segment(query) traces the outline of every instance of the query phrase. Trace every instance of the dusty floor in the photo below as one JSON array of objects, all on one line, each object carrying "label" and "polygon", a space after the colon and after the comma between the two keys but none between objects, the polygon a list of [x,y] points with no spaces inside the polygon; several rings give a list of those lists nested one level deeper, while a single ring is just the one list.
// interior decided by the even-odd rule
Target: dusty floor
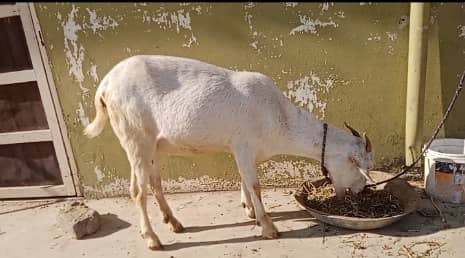
[{"label": "dusty floor", "polygon": [[[0,201],[0,257],[10,258],[21,257],[116,257],[302,257],[410,257],[464,257],[465,249],[465,237],[464,220],[465,206],[450,205],[437,202],[446,221],[442,221],[440,216],[430,217],[435,210],[429,198],[423,195],[419,205],[420,211],[410,215],[399,222],[384,229],[364,232],[352,231],[321,224],[299,208],[289,189],[270,189],[263,192],[266,207],[283,236],[278,240],[263,240],[259,237],[261,230],[245,214],[240,204],[240,192],[221,192],[174,194],[166,195],[175,214],[187,229],[185,233],[175,234],[170,231],[168,225],[162,224],[157,205],[149,205],[152,223],[166,250],[153,252],[147,249],[139,234],[138,214],[131,200],[127,198],[117,198],[86,201],[87,205],[97,210],[103,217],[102,229],[94,235],[82,240],[72,239],[62,232],[56,221],[57,210],[65,203],[54,200],[28,201]],[[150,197],[149,202],[154,204],[154,198]]]}]

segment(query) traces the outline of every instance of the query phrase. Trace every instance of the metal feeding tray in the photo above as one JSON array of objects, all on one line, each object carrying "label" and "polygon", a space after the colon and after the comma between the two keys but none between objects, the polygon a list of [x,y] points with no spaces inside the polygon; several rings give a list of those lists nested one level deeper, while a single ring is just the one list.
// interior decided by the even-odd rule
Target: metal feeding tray
[{"label": "metal feeding tray", "polygon": [[[389,192],[399,199],[400,203],[404,208],[404,212],[394,216],[379,218],[363,218],[333,215],[311,208],[305,205],[304,201],[306,197],[304,192],[300,188],[294,196],[299,205],[302,208],[306,210],[314,217],[321,221],[331,225],[349,229],[362,230],[367,230],[381,228],[396,222],[409,214],[415,210],[418,198],[418,194],[408,182],[402,179],[397,178],[389,182],[377,186],[376,189],[381,190],[382,189]],[[392,177],[392,174],[379,171],[371,171],[370,174],[374,180],[379,181]],[[316,187],[318,187],[327,181],[323,177],[310,183]]]}]

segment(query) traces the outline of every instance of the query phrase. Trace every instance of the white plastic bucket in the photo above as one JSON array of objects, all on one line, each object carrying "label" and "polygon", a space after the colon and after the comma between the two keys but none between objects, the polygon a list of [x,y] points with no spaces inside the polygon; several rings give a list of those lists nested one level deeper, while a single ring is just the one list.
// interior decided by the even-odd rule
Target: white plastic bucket
[{"label": "white plastic bucket", "polygon": [[463,139],[443,138],[445,139],[437,139],[433,141],[429,148],[425,153],[425,162],[424,167],[425,173],[424,184],[426,192],[430,195],[433,196],[442,201],[452,203],[465,203],[465,140]]}]

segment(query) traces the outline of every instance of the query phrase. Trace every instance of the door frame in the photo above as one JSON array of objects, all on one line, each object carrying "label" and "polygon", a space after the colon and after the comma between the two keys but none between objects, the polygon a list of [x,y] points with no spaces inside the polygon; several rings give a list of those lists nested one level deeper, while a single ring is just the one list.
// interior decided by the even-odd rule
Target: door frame
[{"label": "door frame", "polygon": [[63,181],[62,185],[19,186],[17,187],[0,187],[0,199],[15,198],[49,197],[72,196],[82,196],[82,192],[79,187],[79,180],[77,176],[77,169],[65,124],[61,107],[55,85],[45,45],[43,39],[38,18],[35,9],[34,3],[24,3],[18,2],[14,5],[0,6],[0,17],[5,17],[19,15],[21,19],[22,24],[33,68],[32,70],[28,70],[1,74],[2,80],[6,79],[6,81],[11,83],[29,81],[36,81],[38,86],[42,102],[48,123],[49,129],[41,130],[12,132],[0,134],[0,144],[48,141],[52,142],[54,147],[60,171]]}]

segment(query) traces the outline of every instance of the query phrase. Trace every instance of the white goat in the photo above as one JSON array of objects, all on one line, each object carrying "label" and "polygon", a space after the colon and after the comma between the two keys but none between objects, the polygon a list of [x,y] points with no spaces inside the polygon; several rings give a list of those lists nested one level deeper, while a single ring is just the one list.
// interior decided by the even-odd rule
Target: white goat
[{"label": "white goat", "polygon": [[[320,160],[323,135],[323,124],[311,113],[295,107],[282,93],[270,78],[260,73],[252,72],[237,72],[199,61],[180,57],[140,55],[127,58],[119,63],[106,74],[98,88],[95,98],[96,116],[94,121],[85,128],[84,133],[91,138],[100,134],[104,127],[107,113],[114,131],[126,153],[131,167],[130,193],[140,211],[141,234],[151,249],[161,249],[162,245],[150,225],[146,208],[147,185],[151,185],[166,224],[170,222],[172,231],[179,232],[183,230],[183,226],[173,215],[163,195],[158,164],[159,153],[163,152],[178,155],[206,152],[229,152],[233,154],[242,179],[241,190],[241,201],[249,217],[256,218],[258,224],[262,226],[262,237],[267,238],[278,238],[278,230],[266,213],[261,200],[260,187],[256,173],[256,163],[267,160],[278,154],[296,155]],[[333,126],[328,126],[325,158],[327,167],[338,196],[342,196],[348,187],[356,194],[365,186],[369,170],[374,164],[370,143],[366,137],[355,136]]]}]

